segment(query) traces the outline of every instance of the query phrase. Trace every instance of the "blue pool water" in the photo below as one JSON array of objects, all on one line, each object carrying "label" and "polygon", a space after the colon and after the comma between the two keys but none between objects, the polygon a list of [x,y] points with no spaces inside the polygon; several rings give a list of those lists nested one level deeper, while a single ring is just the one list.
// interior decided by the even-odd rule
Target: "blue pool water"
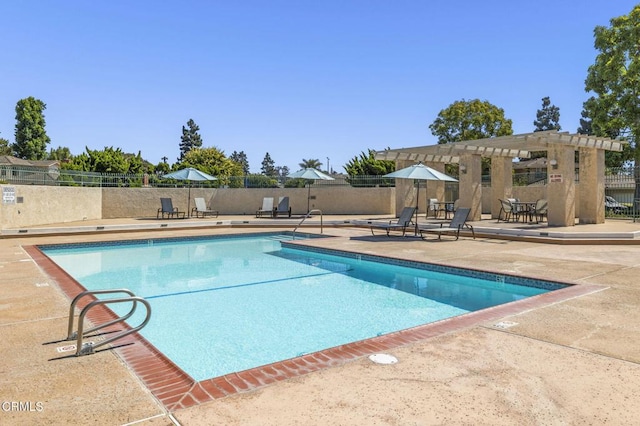
[{"label": "blue pool water", "polygon": [[[88,289],[127,288],[150,301],[153,311],[151,321],[140,333],[197,381],[251,368],[339,345],[427,323],[546,292],[554,287],[549,284],[541,288],[510,284],[500,277],[493,276],[486,279],[377,262],[358,255],[347,257],[280,246],[283,236],[262,235],[238,237],[131,241],[114,244],[43,246],[42,251]],[[114,308],[118,313],[128,312],[127,305]],[[136,317],[129,322],[134,325],[140,322]]]}]

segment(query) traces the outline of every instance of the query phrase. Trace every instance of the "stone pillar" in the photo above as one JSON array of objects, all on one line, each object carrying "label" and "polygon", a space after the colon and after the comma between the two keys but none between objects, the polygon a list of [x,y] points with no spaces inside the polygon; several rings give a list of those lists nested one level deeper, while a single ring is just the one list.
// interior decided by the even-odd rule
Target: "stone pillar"
[{"label": "stone pillar", "polygon": [[[397,218],[405,206],[415,206],[416,203],[414,187],[414,182],[410,179],[399,179],[395,178],[395,190],[396,194],[395,213]],[[400,160],[396,160],[396,171],[416,163],[412,161]]]},{"label": "stone pillar", "polygon": [[604,192],[605,192],[604,182],[605,168],[605,154],[604,150],[593,148],[579,148],[579,170],[580,174],[579,179],[579,224],[600,224],[605,222]]},{"label": "stone pillar", "polygon": [[[548,202],[548,222],[549,226],[575,226],[575,157],[574,148],[569,146],[555,145],[548,150],[548,188],[547,192]],[[556,164],[552,164],[555,160]]]},{"label": "stone pillar", "polygon": [[512,198],[513,176],[513,157],[491,157],[491,186],[492,190],[491,209],[491,215],[492,219],[498,219],[501,208],[501,204],[499,199]]},{"label": "stone pillar", "polygon": [[482,196],[481,177],[482,173],[481,160],[481,156],[472,154],[464,154],[460,156],[460,165],[461,169],[459,183],[459,190],[460,196],[459,207],[470,207],[469,221],[477,221],[481,219],[482,207]]}]

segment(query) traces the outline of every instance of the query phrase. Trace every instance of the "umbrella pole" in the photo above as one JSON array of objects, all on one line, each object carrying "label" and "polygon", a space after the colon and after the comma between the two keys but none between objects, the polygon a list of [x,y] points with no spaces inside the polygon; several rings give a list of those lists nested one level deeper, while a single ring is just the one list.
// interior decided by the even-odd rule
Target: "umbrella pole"
[{"label": "umbrella pole", "polygon": [[308,204],[307,215],[310,211],[310,183],[308,183]]},{"label": "umbrella pole", "polygon": [[190,194],[191,184],[189,181],[188,194],[188,202],[187,213],[187,217],[189,218],[191,217],[190,206]]},{"label": "umbrella pole", "polygon": [[415,227],[414,236],[418,236],[418,219],[419,213],[418,215],[419,205],[419,197],[420,185],[420,181],[418,180],[417,188],[416,201],[415,221]]}]

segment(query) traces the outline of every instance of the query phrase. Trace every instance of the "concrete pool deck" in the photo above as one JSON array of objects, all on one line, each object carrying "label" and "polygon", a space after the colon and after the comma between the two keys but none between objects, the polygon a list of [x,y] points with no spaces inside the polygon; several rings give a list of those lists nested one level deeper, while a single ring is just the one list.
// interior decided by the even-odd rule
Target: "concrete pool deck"
[{"label": "concrete pool deck", "polygon": [[[2,374],[0,424],[180,424],[189,425],[212,424],[391,424],[633,424],[640,416],[636,401],[640,394],[640,350],[636,342],[640,331],[640,284],[635,283],[640,272],[640,249],[635,240],[640,224],[626,220],[551,230],[564,234],[562,240],[580,240],[580,244],[543,244],[515,239],[479,238],[441,241],[371,235],[367,227],[356,228],[345,222],[371,218],[326,217],[324,233],[337,238],[310,240],[307,244],[524,276],[568,282],[591,290],[572,298],[540,305],[468,325],[385,351],[399,359],[397,365],[374,365],[366,356],[245,392],[169,412],[113,350],[89,356],[61,358],[56,349],[66,344],[58,341],[65,336],[69,301],[56,282],[32,260],[23,247],[38,244],[252,232],[277,229],[289,230],[299,222],[226,216],[215,220],[160,221],[127,219],[40,227],[0,238],[0,313]],[[496,224],[494,220],[475,223],[476,229],[496,227],[518,233],[523,224]],[[215,224],[220,221],[239,222],[232,226]],[[156,229],[140,229],[141,222]],[[317,227],[303,230],[317,233]],[[170,227],[158,228],[169,221]]]}]

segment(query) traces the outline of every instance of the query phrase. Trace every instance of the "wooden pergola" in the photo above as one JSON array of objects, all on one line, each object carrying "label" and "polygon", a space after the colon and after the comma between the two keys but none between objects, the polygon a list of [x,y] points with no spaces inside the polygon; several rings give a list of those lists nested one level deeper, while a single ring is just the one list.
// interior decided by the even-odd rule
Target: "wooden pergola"
[{"label": "wooden pergola", "polygon": [[[574,226],[576,217],[575,152],[579,152],[580,193],[578,198],[580,203],[579,223],[604,223],[604,176],[605,168],[604,151],[622,151],[625,142],[606,138],[554,131],[537,132],[445,144],[393,149],[375,152],[375,159],[395,161],[397,169],[421,162],[442,171],[445,164],[456,163],[460,165],[460,205],[471,207],[470,220],[480,220],[482,192],[481,177],[481,157],[491,157],[491,183],[493,194],[491,209],[492,217],[497,218],[500,210],[499,198],[511,198],[512,188],[512,164],[514,158],[529,158],[531,152],[547,151],[547,176],[548,226]],[[396,181],[396,205],[402,206],[409,191],[410,183]]]}]

